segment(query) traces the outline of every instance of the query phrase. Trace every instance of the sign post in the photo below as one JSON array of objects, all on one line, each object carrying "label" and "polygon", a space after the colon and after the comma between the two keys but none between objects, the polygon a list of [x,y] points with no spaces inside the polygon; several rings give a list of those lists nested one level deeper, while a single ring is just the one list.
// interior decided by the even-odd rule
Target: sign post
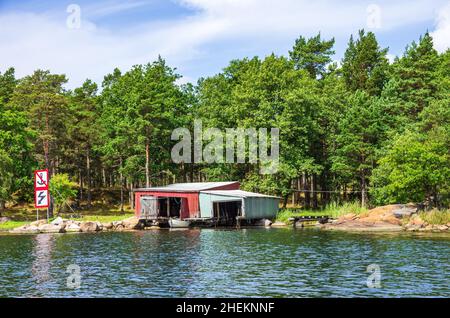
[{"label": "sign post", "polygon": [[48,170],[46,169],[44,170],[36,170],[34,173],[34,179],[35,201],[35,205],[36,209],[47,208],[47,220],[48,218],[48,209],[50,200],[49,193],[49,185]]}]

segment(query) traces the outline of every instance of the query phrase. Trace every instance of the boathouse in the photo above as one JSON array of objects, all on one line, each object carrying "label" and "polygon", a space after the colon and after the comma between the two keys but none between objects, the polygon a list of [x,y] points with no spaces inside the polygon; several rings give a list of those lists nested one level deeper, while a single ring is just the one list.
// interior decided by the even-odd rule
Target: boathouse
[{"label": "boathouse", "polygon": [[135,190],[135,215],[141,219],[153,219],[176,218],[184,219],[193,218],[201,218],[199,202],[199,192],[209,190],[237,190],[240,186],[239,182],[204,182],[202,183],[182,183],[167,185],[169,186],[138,189]]},{"label": "boathouse", "polygon": [[137,189],[135,191],[135,213],[138,218],[144,220],[166,220],[176,218],[183,220],[213,220],[218,224],[228,225],[235,224],[237,219],[249,221],[267,218],[275,218],[278,211],[280,198],[277,197],[239,190],[240,185],[239,182],[205,182],[203,183],[181,183],[160,187]]},{"label": "boathouse", "polygon": [[276,217],[279,207],[280,197],[271,196],[239,190],[210,190],[208,191],[201,191],[199,197],[201,216],[204,218],[213,218],[217,220],[222,224],[234,224],[236,218],[247,221],[263,219],[265,218],[272,219]]}]

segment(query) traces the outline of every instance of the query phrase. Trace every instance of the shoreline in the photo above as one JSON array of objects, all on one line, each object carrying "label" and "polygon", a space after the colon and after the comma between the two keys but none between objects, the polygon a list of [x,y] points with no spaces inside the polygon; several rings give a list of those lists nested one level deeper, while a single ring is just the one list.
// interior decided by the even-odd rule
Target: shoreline
[{"label": "shoreline", "polygon": [[[107,228],[99,228],[85,231],[77,230],[62,230],[55,227],[48,227],[41,230],[37,230],[33,228],[30,230],[0,230],[0,236],[21,235],[57,234],[74,234],[89,233],[93,234],[108,233],[139,232],[166,230],[172,231],[212,229],[219,230],[233,230],[256,229],[263,229],[267,230],[274,229],[280,229],[316,231],[339,232],[361,234],[392,234],[396,235],[409,234],[438,234],[450,235],[450,228],[440,230],[439,228],[427,229],[424,228],[411,230],[401,226],[395,226],[382,224],[378,224],[370,226],[361,227],[357,226],[334,226],[331,224],[319,224],[304,226],[299,226],[295,227],[291,224],[281,224],[279,222],[272,226],[243,226],[239,228],[235,227],[205,227],[173,228],[161,228],[157,227],[147,228],[129,228],[122,227],[106,229]],[[87,220],[86,223],[96,223]],[[45,223],[45,225],[51,225],[51,223]]]},{"label": "shoreline", "polygon": [[[450,233],[450,225],[448,211],[442,212],[438,211],[420,212],[414,204],[394,204],[378,207],[358,213],[347,213],[333,219],[327,216],[315,217],[297,217],[293,215],[285,221],[262,219],[258,221],[257,225],[243,226],[238,228],[315,228],[325,231],[340,231],[352,233],[406,233],[410,232],[433,233]],[[52,233],[80,233],[85,232],[90,233],[156,230],[154,227],[146,227],[143,221],[130,214],[109,216],[90,215],[83,218],[64,219],[60,216],[48,223],[46,219],[32,222],[19,222],[7,219],[0,223],[4,228],[0,227],[0,234],[29,234]],[[196,225],[191,228],[212,228],[208,226]],[[236,226],[223,227],[229,229],[236,229]],[[12,226],[5,226],[9,221]]]}]

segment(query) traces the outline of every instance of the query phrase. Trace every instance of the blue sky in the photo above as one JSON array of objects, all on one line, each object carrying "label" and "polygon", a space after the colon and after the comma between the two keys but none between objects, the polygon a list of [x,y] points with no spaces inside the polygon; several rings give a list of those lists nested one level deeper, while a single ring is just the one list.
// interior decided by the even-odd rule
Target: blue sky
[{"label": "blue sky", "polygon": [[[32,0],[18,1],[0,0],[0,72],[13,65],[19,77],[29,74],[37,68],[49,69],[56,73],[65,73],[69,78],[68,88],[77,87],[88,77],[101,84],[103,76],[117,67],[125,71],[133,65],[150,62],[160,54],[183,76],[182,82],[195,82],[200,77],[213,75],[219,72],[233,59],[271,54],[286,55],[299,35],[310,36],[320,32],[324,38],[336,37],[336,61],[340,60],[345,50],[350,34],[355,34],[360,27],[375,32],[382,47],[389,47],[390,58],[402,53],[406,46],[428,30],[433,34],[436,49],[444,52],[450,45],[450,0],[347,1],[317,0],[147,0],[125,1],[109,0],[95,1],[42,1]],[[73,21],[80,21],[79,25]]]}]

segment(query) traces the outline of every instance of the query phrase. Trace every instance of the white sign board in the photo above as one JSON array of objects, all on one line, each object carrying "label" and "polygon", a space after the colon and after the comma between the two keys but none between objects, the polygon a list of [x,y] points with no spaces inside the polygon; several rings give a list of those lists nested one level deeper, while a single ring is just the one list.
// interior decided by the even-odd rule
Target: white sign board
[{"label": "white sign board", "polygon": [[36,190],[41,189],[48,189],[48,170],[38,170],[36,171],[35,172],[35,188]]},{"label": "white sign board", "polygon": [[46,188],[45,190],[36,190],[35,193],[35,207],[38,208],[47,208],[49,205],[49,192]]}]

